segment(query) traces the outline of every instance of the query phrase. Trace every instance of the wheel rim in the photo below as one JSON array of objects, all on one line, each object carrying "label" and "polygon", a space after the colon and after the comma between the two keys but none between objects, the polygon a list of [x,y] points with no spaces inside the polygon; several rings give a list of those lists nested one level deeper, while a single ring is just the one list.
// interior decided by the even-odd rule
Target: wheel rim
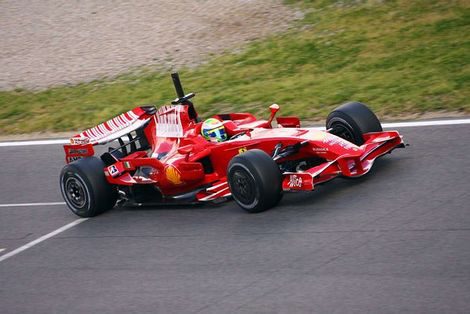
[{"label": "wheel rim", "polygon": [[255,200],[256,196],[256,187],[255,183],[253,179],[244,169],[238,169],[233,172],[232,179],[231,190],[232,188],[232,193],[240,203],[248,205],[252,204]]},{"label": "wheel rim", "polygon": [[333,129],[331,133],[346,140],[350,142],[355,143],[355,138],[353,133],[351,129],[347,126],[342,123],[335,123],[332,125],[332,129]]},{"label": "wheel rim", "polygon": [[68,177],[65,183],[65,192],[67,199],[71,204],[73,207],[78,208],[84,208],[87,203],[87,194],[84,186],[82,182],[78,179],[74,177]]}]

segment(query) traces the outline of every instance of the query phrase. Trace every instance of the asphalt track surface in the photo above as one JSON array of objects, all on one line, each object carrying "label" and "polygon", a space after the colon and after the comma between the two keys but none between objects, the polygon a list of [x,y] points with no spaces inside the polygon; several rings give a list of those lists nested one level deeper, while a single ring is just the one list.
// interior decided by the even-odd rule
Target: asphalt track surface
[{"label": "asphalt track surface", "polygon": [[[286,194],[279,206],[262,214],[246,214],[232,202],[219,206],[161,208],[118,208],[92,219],[87,220],[26,250],[0,262],[0,313],[352,313],[470,313],[470,124],[399,129],[410,146],[379,159],[370,174],[358,180],[337,179],[319,187],[312,193]],[[44,203],[62,202],[58,187],[58,174],[64,162],[61,145],[0,147],[0,204]],[[0,206],[0,251],[0,257],[77,219],[64,205]]]}]

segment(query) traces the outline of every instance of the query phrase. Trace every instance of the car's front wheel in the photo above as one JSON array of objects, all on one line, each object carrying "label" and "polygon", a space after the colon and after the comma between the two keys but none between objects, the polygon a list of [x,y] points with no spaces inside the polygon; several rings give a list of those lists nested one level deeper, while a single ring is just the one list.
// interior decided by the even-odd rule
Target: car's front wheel
[{"label": "car's front wheel", "polygon": [[65,166],[62,170],[60,176],[60,186],[62,195],[68,207],[77,215],[83,217],[92,217],[100,214],[107,210],[111,209],[115,204],[117,200],[117,190],[107,182],[104,173],[104,163],[99,159],[95,157],[87,157],[76,161]]},{"label": "car's front wheel", "polygon": [[326,128],[331,130],[331,133],[351,142],[359,146],[364,143],[363,134],[371,132],[379,132],[383,130],[380,122],[376,115],[364,104],[357,102],[349,102],[338,107],[329,114],[326,120]]},{"label": "car's front wheel", "polygon": [[253,149],[234,157],[229,163],[227,176],[231,192],[234,199],[238,205],[248,212],[252,213],[256,213],[264,211],[276,205],[280,200],[282,196],[282,176],[278,165],[274,162],[270,156],[263,151],[258,149]]}]

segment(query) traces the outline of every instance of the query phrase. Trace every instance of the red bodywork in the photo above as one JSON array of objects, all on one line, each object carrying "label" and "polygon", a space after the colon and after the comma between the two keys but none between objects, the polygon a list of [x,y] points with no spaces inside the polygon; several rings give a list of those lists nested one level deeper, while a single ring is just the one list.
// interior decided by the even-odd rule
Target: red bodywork
[{"label": "red bodywork", "polygon": [[[133,148],[131,144],[125,144],[120,138],[128,136],[131,143],[133,138],[127,134],[138,131],[149,145],[141,149],[135,147],[122,156],[112,155],[112,160],[107,159],[107,165],[103,170],[108,182],[119,187],[142,185],[154,185],[164,198],[173,198],[190,193],[194,195],[196,201],[210,201],[231,196],[226,176],[228,164],[233,157],[250,149],[260,149],[272,156],[279,143],[281,148],[298,147],[294,154],[276,160],[282,170],[284,191],[312,191],[317,184],[325,182],[338,176],[353,177],[362,176],[368,172],[376,158],[390,152],[395,148],[403,146],[402,138],[397,131],[379,132],[364,134],[364,145],[357,146],[328,132],[309,128],[300,128],[299,118],[293,117],[283,117],[277,118],[278,127],[272,128],[271,124],[278,107],[271,107],[272,113],[269,120],[258,120],[250,113],[238,113],[215,115],[218,119],[223,120],[228,134],[232,139],[219,143],[209,142],[200,135],[201,123],[189,117],[187,105],[162,106],[157,110],[147,107],[139,107],[83,132],[71,138],[71,144],[64,146],[67,163],[79,158],[94,155],[94,146],[119,140],[121,144]],[[286,171],[282,165],[312,159],[317,160],[307,168],[302,167]]]}]

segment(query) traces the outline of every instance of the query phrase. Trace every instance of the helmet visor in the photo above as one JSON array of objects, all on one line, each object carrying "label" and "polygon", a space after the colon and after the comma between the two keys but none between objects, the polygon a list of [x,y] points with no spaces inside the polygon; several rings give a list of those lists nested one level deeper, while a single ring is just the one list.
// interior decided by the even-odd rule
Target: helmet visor
[{"label": "helmet visor", "polygon": [[209,130],[207,130],[204,132],[207,138],[208,138],[212,141],[216,141],[219,142],[227,140],[228,137],[226,132],[224,126],[222,126]]}]

